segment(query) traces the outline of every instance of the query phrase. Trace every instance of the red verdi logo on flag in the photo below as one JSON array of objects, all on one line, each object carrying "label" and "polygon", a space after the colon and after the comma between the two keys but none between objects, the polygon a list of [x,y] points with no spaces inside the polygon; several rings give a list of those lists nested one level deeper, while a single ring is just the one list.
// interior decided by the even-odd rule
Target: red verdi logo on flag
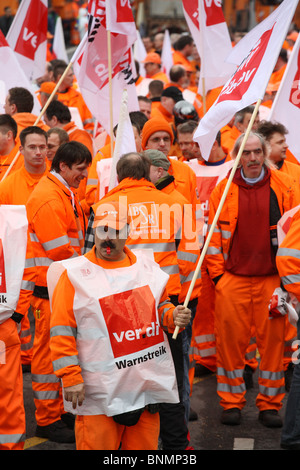
[{"label": "red verdi logo on flag", "polygon": [[106,325],[109,333],[112,350],[115,358],[117,358],[138,352],[145,349],[159,344],[164,341],[163,333],[157,321],[156,312],[155,300],[149,286],[145,286],[108,296],[99,300],[100,306],[102,310]]},{"label": "red verdi logo on flag", "polygon": [[40,0],[31,0],[30,4],[27,11],[25,19],[23,24],[15,47],[15,51],[20,54],[34,61],[35,54],[37,49],[40,44],[46,40],[47,24],[47,9],[44,4],[41,3]]},{"label": "red verdi logo on flag", "polygon": [[5,263],[4,256],[2,240],[0,238],[0,293],[5,293],[7,292],[6,287],[5,267]]},{"label": "red verdi logo on flag", "polygon": [[183,0],[183,4],[184,8],[190,19],[196,27],[197,28],[199,28],[199,22],[198,18],[199,14],[198,7],[198,0]]},{"label": "red verdi logo on flag", "polygon": [[264,32],[260,39],[250,52],[247,58],[243,61],[227,85],[225,85],[216,103],[228,100],[241,100],[243,96],[249,88],[253,80],[263,58],[269,42],[274,26],[272,28]]},{"label": "red verdi logo on flag", "polygon": [[117,22],[130,22],[134,21],[134,19],[131,8],[129,4],[129,0],[117,0],[116,6],[117,10]]},{"label": "red verdi logo on flag", "polygon": [[204,2],[204,6],[206,14],[206,26],[211,26],[225,22],[222,8],[222,4],[221,0],[203,0]]}]

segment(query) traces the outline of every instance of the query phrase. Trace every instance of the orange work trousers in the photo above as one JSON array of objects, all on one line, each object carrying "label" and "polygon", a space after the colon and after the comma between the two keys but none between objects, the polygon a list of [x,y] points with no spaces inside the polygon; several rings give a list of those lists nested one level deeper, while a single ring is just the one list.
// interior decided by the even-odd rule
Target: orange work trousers
[{"label": "orange work trousers", "polygon": [[45,426],[59,420],[64,411],[63,406],[62,390],[60,381],[54,374],[50,351],[50,309],[49,300],[38,298],[33,296],[31,303],[35,320],[35,330],[31,368],[32,380],[32,385],[36,410],[36,421],[39,426]]},{"label": "orange work trousers", "polygon": [[152,414],[145,410],[140,417],[137,424],[129,427],[116,423],[112,418],[105,415],[79,415],[76,417],[75,426],[76,446],[77,450],[118,450],[121,444],[121,450],[157,450],[160,425],[159,413]]},{"label": "orange work trousers", "polygon": [[16,321],[9,319],[0,324],[0,450],[23,450],[24,446],[26,429],[24,404],[23,399],[23,379],[21,365],[21,358],[20,341]]},{"label": "orange work trousers", "polygon": [[256,399],[256,405],[260,411],[270,409],[279,410],[282,406],[282,401],[285,394],[283,364],[283,357],[285,330],[285,317],[269,319],[268,305],[275,288],[280,285],[280,280],[278,275],[262,276],[236,276],[226,271],[217,284],[215,290],[216,295],[215,306],[215,327],[217,351],[217,392],[221,399],[220,404],[225,409],[236,407],[242,409],[246,403],[245,396],[246,391],[243,376],[243,371],[245,363],[245,354],[249,345],[253,325],[255,328],[257,345],[260,356],[258,385],[259,383],[259,392]]},{"label": "orange work trousers", "polygon": [[32,337],[30,327],[30,321],[28,315],[29,311],[23,318],[21,322],[20,341],[21,339],[21,363],[25,365],[29,365],[31,364],[32,356],[32,352],[33,348],[32,343]]}]

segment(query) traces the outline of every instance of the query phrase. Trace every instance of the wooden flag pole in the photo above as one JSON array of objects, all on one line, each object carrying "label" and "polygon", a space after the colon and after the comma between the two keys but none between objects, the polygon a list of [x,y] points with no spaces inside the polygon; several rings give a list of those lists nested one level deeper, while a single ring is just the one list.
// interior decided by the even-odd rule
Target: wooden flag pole
[{"label": "wooden flag pole", "polygon": [[[205,256],[213,233],[221,211],[222,209],[235,173],[240,161],[242,153],[257,114],[261,103],[261,98],[257,102],[240,147],[239,151],[236,158],[229,177],[217,210],[208,234],[203,248],[196,268],[184,303],[184,307],[187,307],[192,292],[201,267]],[[172,337],[174,339],[176,339],[179,331],[179,327],[177,325]]]},{"label": "wooden flag pole", "polygon": [[[36,126],[39,122],[43,116],[46,110],[51,102],[57,91],[60,85],[69,71],[73,64],[73,62],[70,62],[66,68],[64,72],[55,86],[55,87],[44,106],[41,111],[34,124],[32,125]],[[19,149],[15,156],[10,165],[6,171],[1,181],[2,181],[7,177],[18,158],[20,154],[20,153]]]}]

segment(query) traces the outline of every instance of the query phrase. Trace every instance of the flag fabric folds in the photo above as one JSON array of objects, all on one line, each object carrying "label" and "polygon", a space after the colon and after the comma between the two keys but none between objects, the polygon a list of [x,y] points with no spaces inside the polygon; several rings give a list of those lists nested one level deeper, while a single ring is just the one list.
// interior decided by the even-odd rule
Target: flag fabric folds
[{"label": "flag fabric folds", "polygon": [[47,41],[48,7],[48,0],[27,0],[21,2],[8,33],[6,37],[8,43],[14,51],[23,70],[29,81],[33,80],[44,75],[46,63]]},{"label": "flag fabric folds", "polygon": [[[90,0],[88,5],[89,17],[89,26],[87,34],[79,46],[72,59],[74,70],[80,90],[87,105],[94,116],[107,132],[111,135],[111,114],[113,125],[117,125],[123,90],[127,88],[128,96],[128,112],[139,110],[135,87],[135,71],[132,47],[137,37],[135,24],[129,1],[119,0]],[[110,95],[114,96],[112,106],[110,100]]]},{"label": "flag fabric folds", "polygon": [[269,115],[268,120],[273,121],[277,121],[284,125],[287,129],[288,133],[286,136],[286,140],[290,150],[300,164],[300,153],[298,131],[299,133],[300,107],[300,34],[294,46],[283,77],[276,95]]},{"label": "flag fabric folds", "polygon": [[34,98],[34,104],[33,113],[38,114],[40,110],[40,104],[35,93],[32,85],[29,81],[18,61],[13,51],[6,40],[6,39],[1,30],[0,31],[0,63],[6,65],[1,68],[0,81],[0,113],[5,113],[4,109],[5,99],[7,95],[10,88],[17,87],[21,87],[25,88],[30,91]]},{"label": "flag fabric folds", "polygon": [[218,131],[229,122],[237,111],[258,101],[263,99],[265,91],[295,11],[299,0],[284,0],[276,10],[246,35],[233,49],[227,61],[238,66],[234,74],[223,87],[219,97],[201,120],[193,138],[199,145],[203,158],[208,161],[210,151]]},{"label": "flag fabric folds", "polygon": [[185,18],[201,59],[201,65],[199,85],[198,90],[199,94],[203,95],[203,78],[205,86],[205,92],[211,89],[224,85],[234,72],[236,68],[233,64],[225,62],[232,49],[231,41],[228,29],[223,13],[221,1],[207,0],[183,0],[183,9]]}]

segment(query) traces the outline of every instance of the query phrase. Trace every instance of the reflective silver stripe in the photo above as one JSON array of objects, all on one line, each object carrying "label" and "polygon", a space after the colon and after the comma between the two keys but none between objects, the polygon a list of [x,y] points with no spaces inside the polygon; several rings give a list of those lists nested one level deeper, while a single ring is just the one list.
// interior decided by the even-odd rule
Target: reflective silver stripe
[{"label": "reflective silver stripe", "polygon": [[87,185],[97,185],[98,183],[98,179],[89,178],[88,180],[87,178]]},{"label": "reflective silver stripe", "polygon": [[290,248],[286,248],[282,247],[284,248],[279,248],[277,252],[277,256],[287,256],[295,258],[300,259],[300,250]]},{"label": "reflective silver stripe", "polygon": [[35,267],[35,258],[29,258],[25,260],[25,268],[28,268]]},{"label": "reflective silver stripe", "polygon": [[213,348],[199,349],[196,347],[194,347],[193,350],[194,350],[194,354],[201,357],[206,357],[211,356],[216,354],[216,349],[214,346]]},{"label": "reflective silver stripe", "polygon": [[218,383],[217,386],[217,391],[232,393],[244,393],[246,390],[245,384],[244,383],[240,385],[236,386],[233,386],[228,384],[222,383]]},{"label": "reflective silver stripe", "polygon": [[231,371],[227,371],[223,368],[217,368],[217,375],[224,376],[230,379],[234,379],[243,377],[243,374],[244,370],[242,369],[238,369]]},{"label": "reflective silver stripe", "polygon": [[21,330],[21,332],[19,336],[21,337],[19,338],[23,338],[26,337],[30,335],[30,329],[26,329],[28,330]]},{"label": "reflective silver stripe", "polygon": [[[188,276],[186,276],[180,275],[180,280],[181,284],[182,284],[186,282],[191,282],[193,278],[195,271],[191,271]],[[202,279],[201,278],[201,271],[200,269],[197,275],[196,280]]]},{"label": "reflective silver stripe", "polygon": [[[216,225],[213,232],[214,233],[220,233],[221,231]],[[212,224],[208,224],[208,231],[210,231],[211,225]]]},{"label": "reflective silver stripe", "polygon": [[56,371],[65,367],[72,365],[79,365],[78,356],[74,355],[76,356],[68,356],[52,361],[54,371]]},{"label": "reflective silver stripe", "polygon": [[59,391],[35,391],[34,389],[33,394],[34,398],[40,400],[54,400],[60,398]]},{"label": "reflective silver stripe", "polygon": [[24,434],[0,434],[0,444],[2,445],[4,444],[17,443],[25,441],[26,437],[26,435]]},{"label": "reflective silver stripe", "polygon": [[162,302],[158,305],[158,309],[164,306],[165,305],[170,303],[170,302],[169,298],[168,300],[166,300]]},{"label": "reflective silver stripe", "polygon": [[165,273],[170,275],[174,274],[178,274],[179,273],[179,269],[178,265],[170,265],[168,266],[160,266],[160,269],[165,272]]},{"label": "reflective silver stripe", "polygon": [[22,343],[21,346],[21,351],[26,351],[32,348],[32,344],[30,342],[28,343]]},{"label": "reflective silver stripe", "polygon": [[35,233],[30,233],[30,240],[33,242],[38,242],[39,244],[39,239],[37,237]]},{"label": "reflective silver stripe", "polygon": [[76,247],[80,246],[80,243],[78,238],[69,238],[70,243],[73,247],[76,246]]},{"label": "reflective silver stripe", "polygon": [[28,281],[22,280],[21,285],[21,289],[24,290],[33,291],[35,286],[35,283],[31,281]]},{"label": "reflective silver stripe", "polygon": [[59,379],[53,374],[32,374],[32,381],[38,383],[55,383],[59,382]]},{"label": "reflective silver stripe", "polygon": [[221,230],[222,236],[222,238],[226,239],[230,239],[231,235],[231,232],[229,231]]},{"label": "reflective silver stripe", "polygon": [[222,254],[221,248],[211,247],[212,246],[208,247],[207,252],[206,254],[213,255],[217,255]]},{"label": "reflective silver stripe", "polygon": [[203,215],[203,213],[201,209],[195,211],[196,220],[201,219],[202,219]]},{"label": "reflective silver stripe", "polygon": [[176,249],[175,242],[158,243],[152,242],[154,243],[150,243],[142,244],[144,243],[138,244],[134,244],[128,243],[128,246],[131,250],[136,249],[153,249],[154,253],[156,252],[158,253],[159,252],[176,251]]},{"label": "reflective silver stripe", "polygon": [[284,286],[287,285],[296,283],[300,282],[300,274],[295,274],[293,275],[292,275],[281,277],[281,280]]},{"label": "reflective silver stripe", "polygon": [[275,381],[280,380],[284,377],[284,373],[283,371],[275,372],[267,371],[263,371],[259,370],[259,377],[263,379]]},{"label": "reflective silver stripe", "polygon": [[178,251],[177,253],[177,257],[179,260],[193,262],[191,263],[196,263],[198,259],[198,255],[197,255],[193,253],[188,252]]},{"label": "reflective silver stripe", "polygon": [[53,260],[50,259],[46,257],[38,257],[40,258],[35,258],[35,266],[39,267],[46,266],[50,266],[53,261]]},{"label": "reflective silver stripe", "polygon": [[50,337],[61,336],[59,335],[66,336],[72,336],[76,338],[77,336],[77,329],[73,327],[64,325],[57,325],[59,326],[55,326],[50,329]]},{"label": "reflective silver stripe", "polygon": [[215,335],[213,334],[207,334],[205,335],[200,335],[195,337],[195,342],[196,340],[197,344],[200,344],[211,341],[215,341]]},{"label": "reflective silver stripe", "polygon": [[264,395],[271,396],[275,396],[281,394],[285,394],[285,388],[284,386],[280,387],[267,387],[260,384],[259,385],[259,392]]},{"label": "reflective silver stripe", "polygon": [[42,243],[42,245],[45,251],[47,251],[60,247],[69,243],[69,239],[67,235],[63,235],[63,236],[57,238],[44,243]]}]

